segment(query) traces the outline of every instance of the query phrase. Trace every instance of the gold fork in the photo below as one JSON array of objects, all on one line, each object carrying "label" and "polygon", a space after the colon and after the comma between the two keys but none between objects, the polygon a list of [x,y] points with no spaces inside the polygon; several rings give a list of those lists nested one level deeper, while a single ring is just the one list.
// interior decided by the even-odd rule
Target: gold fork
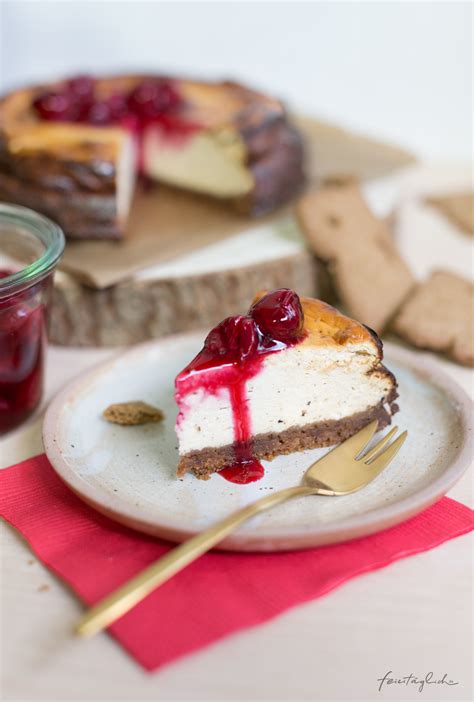
[{"label": "gold fork", "polygon": [[76,633],[83,636],[90,636],[100,631],[121,617],[155,589],[221,541],[241,524],[258,513],[292,498],[310,495],[338,496],[353,493],[371,482],[392,460],[406,439],[406,430],[388,446],[387,445],[399,428],[394,427],[367,452],[361,455],[376,431],[377,424],[375,420],[310,466],[303,477],[302,485],[285,489],[264,497],[223,519],[210,528],[178,546],[92,607],[81,619],[76,628]]}]

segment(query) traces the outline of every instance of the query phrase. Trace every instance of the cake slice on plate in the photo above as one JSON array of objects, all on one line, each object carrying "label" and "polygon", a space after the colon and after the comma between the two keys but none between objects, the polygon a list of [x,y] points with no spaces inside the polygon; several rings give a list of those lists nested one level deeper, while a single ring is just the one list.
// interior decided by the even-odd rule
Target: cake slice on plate
[{"label": "cake slice on plate", "polygon": [[340,313],[334,308],[319,300],[299,297],[291,290],[282,289],[257,296],[247,315],[227,318],[208,334],[202,350],[176,378],[176,399],[179,409],[176,426],[180,456],[178,476],[190,471],[199,478],[206,479],[217,470],[226,478],[239,483],[251,482],[264,475],[259,459],[269,460],[280,454],[336,444],[346,439],[372,420],[377,419],[379,430],[390,423],[392,414],[396,411],[397,384],[393,375],[382,363],[382,343],[374,331]]}]

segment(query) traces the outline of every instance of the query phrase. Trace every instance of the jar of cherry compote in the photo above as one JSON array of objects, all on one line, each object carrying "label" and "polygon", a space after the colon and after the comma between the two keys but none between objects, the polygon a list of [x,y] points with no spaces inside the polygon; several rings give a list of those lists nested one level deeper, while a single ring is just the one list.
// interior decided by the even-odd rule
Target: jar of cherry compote
[{"label": "jar of cherry compote", "polygon": [[64,250],[64,236],[61,229],[53,222],[31,210],[22,207],[0,203],[0,435],[20,424],[32,413],[39,403],[42,396],[47,314],[54,270]]}]

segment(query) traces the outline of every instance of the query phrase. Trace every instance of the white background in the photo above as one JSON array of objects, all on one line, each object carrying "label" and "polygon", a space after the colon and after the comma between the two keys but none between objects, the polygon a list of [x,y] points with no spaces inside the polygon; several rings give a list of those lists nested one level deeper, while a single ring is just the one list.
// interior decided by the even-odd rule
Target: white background
[{"label": "white background", "polygon": [[468,160],[472,150],[472,5],[467,2],[217,2],[69,1],[60,2],[5,0],[2,4],[2,89],[71,72],[140,69],[189,73],[197,76],[238,78],[284,97],[292,106],[410,147],[429,160]]}]

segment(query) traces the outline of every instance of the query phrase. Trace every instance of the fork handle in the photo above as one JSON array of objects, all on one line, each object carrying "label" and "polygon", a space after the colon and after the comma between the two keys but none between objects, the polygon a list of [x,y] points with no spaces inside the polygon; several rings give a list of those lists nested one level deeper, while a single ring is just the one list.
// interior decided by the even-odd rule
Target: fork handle
[{"label": "fork handle", "polygon": [[266,496],[221,520],[207,530],[182,543],[89,609],[76,626],[76,633],[83,636],[90,636],[100,631],[125,614],[155,589],[222,540],[244,522],[256,514],[295,497],[314,494],[318,491],[317,487],[300,486],[281,490]]}]

